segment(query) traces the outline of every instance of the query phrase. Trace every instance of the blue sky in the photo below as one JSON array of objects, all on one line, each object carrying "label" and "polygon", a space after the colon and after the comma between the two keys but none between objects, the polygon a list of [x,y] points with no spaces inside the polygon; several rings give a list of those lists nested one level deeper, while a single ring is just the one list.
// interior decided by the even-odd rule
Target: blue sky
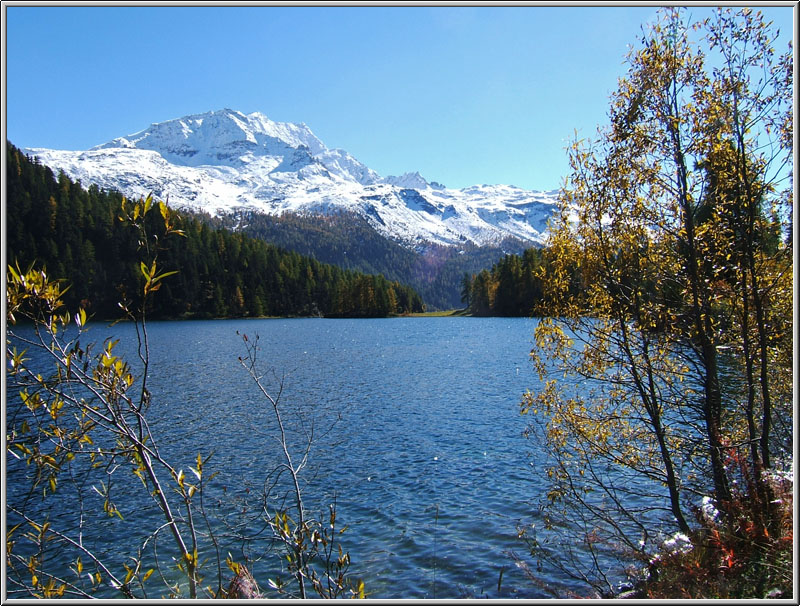
[{"label": "blue sky", "polygon": [[[623,61],[629,44],[634,44],[643,24],[654,17],[658,6],[370,7],[185,6],[27,7],[6,5],[6,136],[15,146],[81,150],[144,129],[152,123],[226,107],[249,113],[257,110],[278,121],[305,122],[329,148],[342,147],[383,176],[418,170],[424,177],[458,188],[480,183],[505,183],[543,191],[559,187],[567,170],[565,147],[574,134],[591,135],[606,119],[608,99],[624,69]],[[783,51],[792,31],[792,6],[761,10],[784,31]]]}]

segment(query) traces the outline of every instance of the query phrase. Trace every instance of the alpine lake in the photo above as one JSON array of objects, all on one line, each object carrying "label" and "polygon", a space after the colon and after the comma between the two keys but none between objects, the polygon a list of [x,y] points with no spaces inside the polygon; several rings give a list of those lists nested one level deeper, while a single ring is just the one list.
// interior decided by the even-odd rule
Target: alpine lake
[{"label": "alpine lake", "polygon": [[[512,552],[532,562],[517,529],[533,521],[544,490],[541,479],[545,474],[536,444],[522,435],[528,421],[518,410],[524,391],[537,389],[538,380],[528,359],[537,320],[524,318],[412,317],[383,319],[268,319],[150,322],[147,327],[150,357],[148,384],[152,397],[148,417],[162,453],[176,468],[190,469],[199,453],[209,458],[204,471],[217,474],[207,487],[203,504],[211,520],[251,519],[249,530],[258,527],[258,497],[283,460],[273,410],[238,359],[248,356],[242,334],[259,344],[257,364],[268,392],[277,397],[289,434],[289,446],[296,460],[303,455],[311,428],[313,432],[307,467],[301,473],[304,501],[309,513],[327,520],[329,504],[336,502],[337,538],[351,558],[350,577],[364,580],[367,598],[550,598],[525,576],[512,559]],[[145,488],[122,466],[113,475],[115,501],[124,519],[108,518],[95,531],[103,552],[122,562],[164,521]],[[221,555],[248,562],[264,592],[269,596],[268,579],[280,574],[280,558],[257,541],[245,548],[221,523],[216,527]],[[84,340],[100,343],[109,336],[120,340],[114,352],[137,364],[135,326],[92,323]],[[69,503],[69,486],[59,481],[60,503],[51,515],[54,524],[81,506],[102,510],[102,499],[87,487],[80,503]],[[17,498],[16,467],[9,466],[7,499]],[[159,555],[169,554],[169,536],[160,534]],[[564,581],[541,572],[541,580],[559,587]],[[216,565],[208,564],[205,570],[211,584],[217,575]],[[208,545],[202,556],[214,561],[215,551]],[[280,506],[280,499],[266,502],[269,509]]]}]

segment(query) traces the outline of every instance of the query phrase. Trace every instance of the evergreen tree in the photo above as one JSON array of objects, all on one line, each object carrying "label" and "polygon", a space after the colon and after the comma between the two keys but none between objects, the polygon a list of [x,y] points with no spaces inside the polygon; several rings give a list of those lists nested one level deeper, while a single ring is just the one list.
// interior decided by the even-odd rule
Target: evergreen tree
[{"label": "evergreen tree", "polygon": [[[174,280],[151,298],[150,318],[323,314],[372,317],[423,311],[422,298],[406,286],[394,285],[382,276],[368,276],[331,266],[222,227],[212,227],[206,218],[177,213],[175,220],[185,237],[164,241],[160,264],[179,271]],[[115,318],[118,314],[117,302],[139,291],[144,279],[138,261],[141,240],[134,229],[119,219],[125,213],[123,196],[117,192],[104,192],[93,186],[88,191],[62,173],[57,176],[7,143],[7,187],[8,261],[10,265],[46,267],[49,277],[64,280],[72,285],[63,298],[69,307],[82,307],[98,318]],[[147,235],[163,233],[165,218],[159,213],[148,213],[140,220]],[[394,291],[394,306],[389,290]]]}]

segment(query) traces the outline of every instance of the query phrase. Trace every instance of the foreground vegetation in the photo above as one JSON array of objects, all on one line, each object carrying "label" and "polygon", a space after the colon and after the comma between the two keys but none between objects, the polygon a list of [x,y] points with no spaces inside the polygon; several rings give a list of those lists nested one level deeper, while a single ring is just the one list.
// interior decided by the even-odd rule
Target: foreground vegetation
[{"label": "foreground vegetation", "polygon": [[[301,478],[314,437],[315,421],[281,401],[281,385],[274,394],[266,388],[257,335],[242,335],[243,354],[238,361],[261,395],[267,418],[277,427],[280,462],[264,472],[263,489],[240,500],[230,497],[222,514],[208,506],[208,490],[219,470],[212,471],[213,452],[198,452],[183,463],[189,473],[162,453],[159,436],[151,430],[149,376],[168,369],[151,368],[146,317],[152,301],[176,271],[161,269],[161,255],[170,249],[165,242],[183,235],[167,205],[147,198],[132,204],[122,201],[122,222],[137,233],[142,285],[136,302],[120,302],[124,317],[136,326],[139,368],[115,353],[117,342],[87,343],[87,313],[83,307],[73,314],[64,304],[65,285],[40,269],[9,267],[7,278],[7,321],[10,328],[6,338],[9,394],[6,431],[7,477],[15,489],[7,504],[6,579],[9,597],[63,598],[122,597],[256,598],[264,595],[247,562],[233,557],[226,547],[246,555],[251,544],[274,555],[276,575],[265,582],[278,596],[335,598],[341,596],[364,597],[364,584],[349,578],[350,556],[341,547],[334,500],[326,511],[314,516],[304,505]],[[117,503],[128,502],[139,489],[163,519],[154,527],[130,528],[135,546],[133,553],[113,553],[108,544],[109,518],[125,523]],[[158,213],[163,228],[155,234],[148,229],[148,219]],[[16,326],[23,321],[27,326],[17,333]]]},{"label": "foreground vegetation", "polygon": [[592,140],[576,141],[570,151],[572,171],[560,199],[560,218],[552,224],[541,309],[547,316],[537,325],[532,360],[545,388],[526,394],[521,410],[532,417],[528,434],[546,448],[548,488],[539,529],[528,534],[533,555],[603,594],[614,592],[614,579],[635,561],[634,577],[648,582],[647,591],[657,597],[789,597],[792,591],[791,506],[781,472],[792,471],[793,378],[792,373],[792,52],[776,55],[772,45],[776,34],[750,9],[717,11],[712,19],[693,24],[679,9],[666,9],[647,30],[628,58],[628,70],[611,100],[610,121]]}]

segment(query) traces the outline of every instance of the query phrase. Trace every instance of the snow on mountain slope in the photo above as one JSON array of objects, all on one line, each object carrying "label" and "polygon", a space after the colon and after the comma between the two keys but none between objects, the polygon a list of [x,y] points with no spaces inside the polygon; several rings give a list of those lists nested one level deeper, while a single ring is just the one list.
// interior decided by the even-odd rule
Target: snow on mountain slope
[{"label": "snow on mountain slope", "polygon": [[458,190],[427,182],[418,172],[383,178],[342,149],[328,149],[305,124],[278,123],[257,112],[251,114],[225,109],[154,124],[142,131],[84,151],[63,151],[35,148],[24,150],[55,170],[63,170],[70,178],[135,197],[151,194],[177,208],[200,209],[215,215],[243,208],[276,215],[285,212],[326,213],[344,209],[364,216],[381,234],[411,246],[428,242],[452,245],[469,242],[480,245],[495,244],[512,235],[534,245],[545,242],[547,221],[554,209],[555,192],[535,192],[507,185],[478,185]]}]

